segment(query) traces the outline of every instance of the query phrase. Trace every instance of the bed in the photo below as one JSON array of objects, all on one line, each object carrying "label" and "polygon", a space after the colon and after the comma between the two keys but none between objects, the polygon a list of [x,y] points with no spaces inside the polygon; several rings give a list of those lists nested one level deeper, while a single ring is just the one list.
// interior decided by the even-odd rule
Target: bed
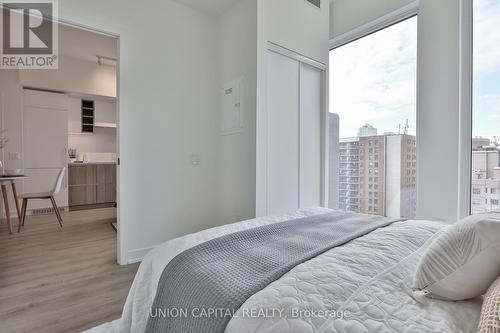
[{"label": "bed", "polygon": [[[448,302],[415,297],[411,288],[413,273],[421,255],[430,241],[447,226],[443,222],[409,220],[397,222],[369,233],[325,252],[296,266],[246,300],[225,327],[225,332],[377,332],[474,332],[482,303],[478,300],[458,302]],[[210,229],[169,241],[152,250],[144,259],[140,266],[126,301],[122,316],[119,320],[96,327],[88,332],[92,333],[111,332],[144,332],[162,273],[169,262],[179,254],[199,244],[227,235],[241,231],[305,217],[312,217],[333,211],[323,208],[301,210],[288,214],[258,218]],[[253,316],[244,315],[249,313],[257,314]]]}]

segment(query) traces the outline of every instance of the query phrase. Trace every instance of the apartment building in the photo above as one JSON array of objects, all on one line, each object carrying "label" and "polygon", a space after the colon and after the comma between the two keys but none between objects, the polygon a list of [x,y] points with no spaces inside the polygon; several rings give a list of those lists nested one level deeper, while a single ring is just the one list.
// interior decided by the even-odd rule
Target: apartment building
[{"label": "apartment building", "polygon": [[416,137],[411,135],[403,134],[401,135],[390,135],[386,136],[386,177],[385,181],[386,185],[385,202],[386,200],[385,211],[385,215],[394,217],[415,218],[416,214]]},{"label": "apartment building", "polygon": [[397,217],[414,218],[416,213],[416,139],[413,135],[388,133],[381,135],[377,135],[377,129],[367,124],[358,130],[359,137],[339,139],[339,169],[338,197],[339,209],[341,209],[370,214]]},{"label": "apartment building", "polygon": [[480,138],[473,138],[472,166],[472,177],[471,210],[472,214],[476,214],[494,210],[500,210],[500,146],[496,143],[491,143],[490,139]]},{"label": "apartment building", "polygon": [[360,211],[368,214],[385,215],[385,169],[386,147],[386,136],[383,135],[379,136],[367,136],[359,138],[360,154]]},{"label": "apartment building", "polygon": [[360,212],[360,153],[359,138],[344,138],[339,140],[339,175],[338,179],[339,197],[338,201],[339,209],[357,212]]}]

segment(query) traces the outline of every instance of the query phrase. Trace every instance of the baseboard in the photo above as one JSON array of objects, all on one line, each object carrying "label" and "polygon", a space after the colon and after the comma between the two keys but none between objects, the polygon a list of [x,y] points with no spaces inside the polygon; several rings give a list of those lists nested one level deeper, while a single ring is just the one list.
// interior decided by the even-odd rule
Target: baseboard
[{"label": "baseboard", "polygon": [[141,262],[144,257],[146,256],[149,251],[153,249],[153,247],[146,247],[148,248],[137,249],[128,251],[127,262],[129,264],[138,263],[136,262]]},{"label": "baseboard", "polygon": [[[43,208],[39,209],[35,208],[36,209],[28,209],[26,213],[26,216],[47,215],[55,214],[53,208]],[[17,212],[15,206],[14,208],[9,210],[11,219],[16,219],[16,221],[18,217]],[[4,219],[6,218],[5,211],[2,206],[1,209],[0,218]],[[60,212],[67,212],[70,210],[69,207],[59,207]]]},{"label": "baseboard", "polygon": [[75,211],[88,210],[104,208],[116,207],[116,203],[112,202],[114,203],[105,203],[89,205],[71,206],[69,207],[69,211]]}]

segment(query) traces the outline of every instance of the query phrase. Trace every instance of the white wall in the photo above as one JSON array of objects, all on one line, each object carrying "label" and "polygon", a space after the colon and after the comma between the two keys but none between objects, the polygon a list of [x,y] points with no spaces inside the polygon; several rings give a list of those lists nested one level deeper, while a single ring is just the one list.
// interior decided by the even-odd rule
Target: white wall
[{"label": "white wall", "polygon": [[113,66],[105,65],[99,66],[97,62],[93,62],[67,57],[60,57],[58,70],[20,70],[20,81],[21,85],[35,88],[40,88],[62,92],[116,97],[116,68]]},{"label": "white wall", "polygon": [[2,151],[1,159],[4,165],[4,170],[23,168],[22,160],[12,155],[18,153],[22,154],[23,150],[22,145],[22,124],[24,104],[23,103],[23,92],[22,88],[19,84],[19,71],[15,70],[0,70],[0,88],[1,128],[8,130],[5,134],[9,141],[6,146]]},{"label": "white wall", "polygon": [[219,197],[219,210],[221,222],[227,223],[255,217],[255,148],[256,98],[257,48],[257,0],[242,0],[237,3],[220,17],[218,23],[218,47],[219,89],[226,83],[242,77],[244,86],[243,97],[243,131],[230,135],[219,135],[218,150],[218,175]]},{"label": "white wall", "polygon": [[[153,246],[172,238],[219,224],[216,201],[216,153],[218,125],[217,90],[217,24],[216,19],[169,0],[152,0],[145,2],[124,2],[119,0],[97,1],[64,0],[59,3],[61,17],[66,20],[120,35],[119,46],[120,67],[119,74],[119,153],[121,160],[119,171],[120,263],[126,263],[139,259]],[[191,166],[190,159],[191,154],[200,154],[201,166]]]},{"label": "white wall", "polygon": [[329,19],[329,0],[321,0],[321,10],[301,0],[258,0],[258,35],[257,58],[257,88],[256,163],[256,214],[259,216],[267,214],[267,156],[268,130],[267,123],[268,117],[266,109],[267,105],[266,87],[267,75],[267,58],[268,42],[271,42],[322,63],[328,65]]},{"label": "white wall", "polygon": [[459,70],[460,66],[459,23],[459,1],[453,0],[421,0],[418,27],[418,76],[417,145],[417,218],[446,220],[452,222],[457,220],[458,205],[459,139]]},{"label": "white wall", "polygon": [[[23,134],[22,127],[24,104],[22,87],[19,84],[19,71],[15,70],[0,70],[0,120],[1,124],[0,128],[7,130],[5,135],[8,140],[6,147],[0,153],[0,159],[3,164],[3,170],[23,169],[23,163],[22,156],[23,152]],[[16,209],[10,186],[7,186],[11,216],[15,216]],[[16,182],[17,190],[20,193],[24,191],[23,181]],[[0,205],[3,215],[3,201]]]},{"label": "white wall", "polygon": [[330,24],[330,34],[331,38],[336,37],[374,20],[413,2],[415,0],[337,0],[331,3]]},{"label": "white wall", "polygon": [[258,0],[258,32],[260,47],[265,46],[266,41],[270,41],[295,52],[306,56],[324,64],[328,63],[328,51],[325,43],[329,38],[328,25],[329,27],[329,0],[321,0],[321,10],[315,7],[302,0]]},{"label": "white wall", "polygon": [[107,128],[95,127],[93,134],[68,134],[68,148],[73,148],[77,150],[77,154],[85,152],[106,153],[116,153],[116,129],[112,128]]},{"label": "white wall", "polygon": [[[460,33],[460,0],[420,0],[420,8],[418,22],[418,68],[417,135],[417,217],[423,219],[438,219],[452,222],[457,220],[459,208],[458,199],[459,151],[460,147],[459,126],[459,106],[460,94],[459,89],[460,49],[459,41]],[[389,13],[408,4],[413,1],[401,0],[336,0],[331,6],[331,37],[335,37]]]}]

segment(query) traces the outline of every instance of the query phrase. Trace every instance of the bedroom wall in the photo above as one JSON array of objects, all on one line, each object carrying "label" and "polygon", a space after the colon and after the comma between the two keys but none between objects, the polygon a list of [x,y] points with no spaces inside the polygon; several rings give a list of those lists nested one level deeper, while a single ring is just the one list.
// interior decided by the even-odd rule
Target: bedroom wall
[{"label": "bedroom wall", "polygon": [[[433,219],[456,222],[460,210],[458,193],[460,136],[459,129],[459,107],[460,93],[459,89],[460,71],[460,1],[452,0],[420,0],[418,31],[418,68],[417,135],[418,139],[417,150],[417,217],[421,219]],[[379,17],[387,14],[412,2],[405,0],[335,0],[331,5],[331,38],[367,23]]]},{"label": "bedroom wall", "polygon": [[424,219],[435,219],[454,222],[458,219],[459,161],[460,142],[459,138],[460,58],[460,12],[459,8],[460,2],[455,0],[421,0],[420,7],[418,33],[418,75],[417,148],[417,218]]},{"label": "bedroom wall", "polygon": [[[217,23],[215,18],[169,0],[150,0],[146,2],[125,2],[118,0],[101,1],[95,0],[66,0],[59,3],[61,19],[120,35],[119,54],[120,59],[119,78],[119,153],[121,160],[119,171],[119,219],[120,223],[119,242],[119,263],[124,264],[139,260],[154,246],[166,240],[218,224],[216,185],[216,153],[218,125],[217,90]],[[199,155],[201,165],[191,165],[191,155]]]},{"label": "bedroom wall", "polygon": [[409,4],[414,2],[416,0],[334,0],[330,6],[330,34],[331,38],[336,37],[374,20]]},{"label": "bedroom wall", "polygon": [[302,0],[258,0],[258,23],[257,70],[257,99],[256,156],[256,216],[266,215],[267,209],[267,118],[266,108],[267,104],[266,89],[267,71],[267,54],[268,42],[274,43],[327,65],[328,61],[329,21],[329,0],[321,0],[321,10]]},{"label": "bedroom wall", "polygon": [[243,128],[241,132],[228,135],[219,134],[218,149],[218,166],[219,210],[221,223],[230,223],[255,217],[255,151],[256,97],[257,47],[257,0],[241,0],[218,18],[218,51],[219,85],[220,91],[225,83],[238,79],[243,78],[244,89],[243,94]]}]

